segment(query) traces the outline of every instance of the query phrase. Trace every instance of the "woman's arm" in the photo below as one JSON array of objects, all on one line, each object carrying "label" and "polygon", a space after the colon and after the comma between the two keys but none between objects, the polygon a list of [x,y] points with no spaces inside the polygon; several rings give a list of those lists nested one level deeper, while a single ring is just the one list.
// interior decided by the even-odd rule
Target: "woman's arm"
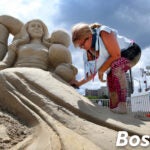
[{"label": "woman's arm", "polygon": [[83,85],[84,84],[93,79],[93,75],[88,76],[85,80],[85,78],[80,80],[81,81],[77,81],[79,82],[79,86]]},{"label": "woman's arm", "polygon": [[111,65],[113,61],[121,57],[121,54],[119,46],[116,38],[113,32],[109,33],[105,31],[102,31],[100,36],[101,36],[103,42],[107,50],[110,55],[110,56],[102,66],[99,70],[99,76],[100,80],[103,80],[103,74]]},{"label": "woman's arm", "polygon": [[93,75],[91,75],[86,78],[87,79],[84,78],[78,81],[76,80],[71,81],[70,84],[70,85],[74,86],[79,87],[86,83],[92,79],[93,79]]}]

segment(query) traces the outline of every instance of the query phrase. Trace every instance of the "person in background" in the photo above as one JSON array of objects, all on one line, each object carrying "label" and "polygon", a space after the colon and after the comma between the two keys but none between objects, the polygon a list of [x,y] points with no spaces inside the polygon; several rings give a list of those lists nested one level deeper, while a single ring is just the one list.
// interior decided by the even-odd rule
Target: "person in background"
[{"label": "person in background", "polygon": [[78,23],[72,27],[72,41],[75,47],[80,47],[78,48],[84,49],[83,54],[85,77],[79,81],[75,80],[69,83],[72,85],[76,85],[78,87],[86,83],[92,79],[93,79],[97,72],[100,82],[106,82],[103,78],[104,73],[108,74],[107,75],[107,84],[109,92],[110,100],[110,108],[113,112],[120,113],[127,113],[126,103],[127,85],[126,79],[126,75],[125,73],[130,69],[139,61],[141,54],[141,49],[134,41],[127,38],[123,36],[120,36],[116,30],[107,26],[96,23],[92,24],[82,23]]}]

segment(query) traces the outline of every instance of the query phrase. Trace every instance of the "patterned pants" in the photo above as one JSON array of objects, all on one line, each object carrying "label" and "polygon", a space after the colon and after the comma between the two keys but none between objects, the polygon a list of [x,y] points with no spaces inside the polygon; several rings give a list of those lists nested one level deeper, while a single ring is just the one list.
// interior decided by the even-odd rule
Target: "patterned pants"
[{"label": "patterned pants", "polygon": [[125,74],[130,68],[130,61],[127,59],[123,57],[120,58],[113,62],[111,66],[111,70],[107,76],[107,80],[108,88],[110,96],[110,108],[112,109],[117,107],[120,101],[121,102],[126,102],[127,87],[126,74]]}]

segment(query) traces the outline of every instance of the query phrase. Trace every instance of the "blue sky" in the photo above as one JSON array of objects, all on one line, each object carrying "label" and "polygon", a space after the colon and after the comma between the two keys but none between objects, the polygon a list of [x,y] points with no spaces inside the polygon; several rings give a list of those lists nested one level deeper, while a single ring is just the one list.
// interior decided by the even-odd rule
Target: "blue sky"
[{"label": "blue sky", "polygon": [[[71,34],[71,27],[75,24],[79,22],[84,22],[89,23],[98,22],[117,29],[120,34],[125,36],[135,41],[141,46],[142,50],[142,57],[140,61],[133,69],[133,75],[136,79],[141,80],[142,85],[144,89],[143,79],[140,74],[139,68],[145,68],[146,65],[150,65],[150,59],[148,58],[150,55],[150,11],[150,0],[123,0],[125,1],[117,0],[58,0],[10,0],[0,0],[0,15],[10,15],[19,19],[25,23],[30,20],[38,18],[44,21],[48,27],[50,34],[54,30],[62,28],[67,30]],[[82,50],[78,49],[74,49],[72,42],[70,46],[70,51],[72,55],[73,63],[79,70],[77,77],[77,79],[82,79],[84,71],[83,68],[82,54]],[[85,88],[96,89],[107,84],[99,82],[98,78],[96,77],[94,82],[92,81],[85,85],[81,87],[80,91]],[[138,82],[134,81],[135,86],[138,87]]]}]

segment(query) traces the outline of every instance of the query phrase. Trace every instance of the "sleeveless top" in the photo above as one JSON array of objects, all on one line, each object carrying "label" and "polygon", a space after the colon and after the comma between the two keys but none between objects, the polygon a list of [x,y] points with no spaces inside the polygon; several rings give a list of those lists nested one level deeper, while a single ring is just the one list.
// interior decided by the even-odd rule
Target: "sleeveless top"
[{"label": "sleeveless top", "polygon": [[[109,57],[110,56],[107,50],[108,49],[106,49],[101,37],[100,38],[100,33],[101,31],[105,31],[109,33],[114,32],[114,33],[116,37],[121,51],[125,50],[126,49],[132,45],[133,44],[133,40],[131,40],[123,36],[120,36],[117,31],[117,30],[111,28],[107,26],[102,25],[101,27],[93,29],[96,31],[95,51],[99,51],[99,57],[97,59],[88,61],[87,55],[87,51],[83,51],[83,59],[84,63],[85,79],[87,76],[94,75],[96,74],[98,70]],[[111,68],[107,69],[107,73],[108,73],[110,69]]]}]

